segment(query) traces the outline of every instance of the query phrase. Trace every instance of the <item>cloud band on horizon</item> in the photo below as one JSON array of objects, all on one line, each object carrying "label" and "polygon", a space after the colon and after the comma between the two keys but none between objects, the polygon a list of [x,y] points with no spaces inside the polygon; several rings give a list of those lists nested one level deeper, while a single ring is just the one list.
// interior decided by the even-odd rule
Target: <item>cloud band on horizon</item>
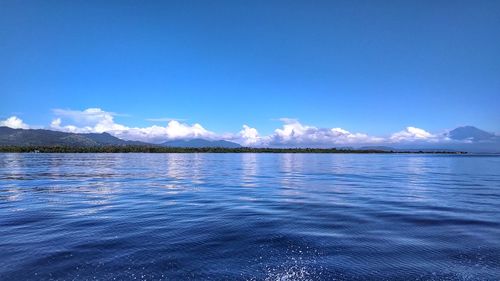
[{"label": "cloud band on horizon", "polygon": [[[320,128],[300,123],[297,119],[283,118],[279,119],[283,124],[281,128],[275,129],[273,133],[262,137],[257,129],[244,124],[240,132],[220,134],[208,130],[198,123],[190,124],[171,119],[167,122],[166,126],[131,127],[116,123],[113,118],[119,114],[96,108],[89,108],[82,111],[77,110],[57,109],[53,110],[55,117],[49,126],[42,128],[60,131],[76,133],[101,133],[106,132],[125,140],[131,140],[155,143],[160,143],[168,140],[202,138],[214,140],[219,139],[233,141],[245,146],[261,147],[265,146],[282,147],[321,147],[345,145],[371,145],[424,142],[429,143],[447,142],[451,140],[444,134],[433,134],[421,128],[410,126],[401,131],[394,133],[387,137],[370,136],[363,133],[353,133],[342,128]],[[0,122],[0,126],[15,128],[27,129],[31,127],[16,116],[12,116]]]}]

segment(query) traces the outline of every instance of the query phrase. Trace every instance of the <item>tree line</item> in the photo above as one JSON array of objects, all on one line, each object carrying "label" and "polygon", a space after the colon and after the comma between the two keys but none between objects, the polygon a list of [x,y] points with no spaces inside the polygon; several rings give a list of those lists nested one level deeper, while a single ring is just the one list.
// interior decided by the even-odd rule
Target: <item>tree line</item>
[{"label": "tree line", "polygon": [[[33,153],[408,153],[409,151],[388,151],[368,149],[348,149],[326,148],[257,148],[245,147],[235,148],[213,147],[201,147],[197,148],[191,147],[171,147],[149,146],[128,145],[126,146],[0,146],[0,152]],[[463,152],[436,151],[411,151],[413,153],[440,153],[455,154]]]}]

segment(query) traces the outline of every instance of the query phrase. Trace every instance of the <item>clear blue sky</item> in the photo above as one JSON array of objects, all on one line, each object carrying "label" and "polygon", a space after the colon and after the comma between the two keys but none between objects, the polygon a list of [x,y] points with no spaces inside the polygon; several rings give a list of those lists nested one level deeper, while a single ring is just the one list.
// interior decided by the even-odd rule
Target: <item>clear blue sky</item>
[{"label": "clear blue sky", "polygon": [[149,126],[148,118],[181,118],[190,123],[197,122],[215,132],[238,131],[244,123],[257,128],[266,134],[281,125],[275,119],[283,117],[298,118],[303,123],[321,127],[341,127],[353,131],[379,135],[394,132],[411,125],[433,131],[469,124],[491,131],[500,132],[500,1],[161,1],[14,1],[0,1],[0,119],[16,114],[27,123],[45,125],[53,119],[52,110],[56,108],[81,110],[92,107],[123,114],[114,118],[119,122],[132,126]]}]

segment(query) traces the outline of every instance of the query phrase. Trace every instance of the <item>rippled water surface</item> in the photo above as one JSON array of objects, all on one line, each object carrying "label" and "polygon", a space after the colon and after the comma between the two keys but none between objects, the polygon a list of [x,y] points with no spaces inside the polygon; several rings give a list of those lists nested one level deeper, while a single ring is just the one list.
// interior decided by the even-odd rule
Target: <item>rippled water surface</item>
[{"label": "rippled water surface", "polygon": [[269,154],[0,154],[0,280],[303,280],[500,280],[500,157],[443,155]]}]

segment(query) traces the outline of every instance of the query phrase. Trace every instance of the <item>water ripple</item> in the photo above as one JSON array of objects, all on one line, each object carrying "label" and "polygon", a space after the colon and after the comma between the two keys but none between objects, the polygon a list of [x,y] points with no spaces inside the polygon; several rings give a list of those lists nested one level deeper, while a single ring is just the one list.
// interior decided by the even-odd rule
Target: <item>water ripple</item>
[{"label": "water ripple", "polygon": [[500,157],[488,157],[441,155],[241,154],[0,154],[0,280],[452,280],[500,280]]}]

